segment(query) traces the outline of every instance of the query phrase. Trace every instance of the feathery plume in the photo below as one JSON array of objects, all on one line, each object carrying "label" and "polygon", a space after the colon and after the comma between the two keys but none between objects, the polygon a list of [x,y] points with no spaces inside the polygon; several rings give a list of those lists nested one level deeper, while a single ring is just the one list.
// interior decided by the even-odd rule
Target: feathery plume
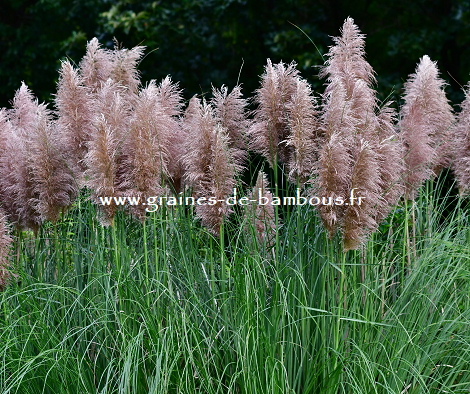
[{"label": "feathery plume", "polygon": [[212,159],[212,148],[214,144],[214,131],[216,126],[216,122],[213,115],[213,110],[206,102],[202,103],[195,95],[190,101],[185,114],[184,127],[187,132],[186,147],[187,154],[183,160],[186,171],[187,182],[192,186],[195,192],[205,189],[207,182],[211,182],[207,175]]},{"label": "feathery plume", "polygon": [[[347,18],[343,26],[341,36],[333,39],[336,44],[330,48],[327,62],[319,75],[327,78],[328,84],[323,97],[323,111],[321,132],[319,161],[313,191],[332,198],[327,205],[319,204],[318,209],[331,238],[338,228],[342,227],[343,242],[345,251],[357,248],[378,225],[389,212],[402,190],[399,185],[393,186],[399,181],[402,168],[399,163],[401,159],[401,148],[393,128],[394,114],[388,102],[379,111],[376,93],[372,86],[376,82],[372,68],[365,58],[365,46],[364,35],[360,33],[352,18]],[[338,197],[345,198],[352,191],[363,200],[362,205],[354,204],[334,205],[333,201]]]},{"label": "feathery plume", "polygon": [[124,98],[124,88],[109,79],[97,93],[97,114],[88,145],[88,152],[85,158],[87,166],[87,185],[92,191],[92,197],[97,203],[100,210],[100,220],[103,225],[113,225],[116,206],[113,202],[106,206],[99,204],[99,197],[118,197],[122,195],[125,184],[126,170],[124,166],[125,158],[120,154],[123,142],[130,123],[130,106]]},{"label": "feathery plume", "polygon": [[385,219],[404,193],[404,185],[403,181],[404,167],[403,155],[404,147],[394,125],[396,122],[396,111],[390,107],[391,102],[388,102],[383,105],[377,117],[378,123],[378,144],[377,151],[379,164],[381,197],[376,206],[375,220],[378,225]]},{"label": "feathery plume", "polygon": [[34,126],[38,104],[33,94],[23,81],[20,88],[15,94],[12,104],[13,104],[13,108],[10,112],[10,120],[16,133],[20,137],[26,137],[30,134],[31,130]]},{"label": "feathery plume", "polygon": [[414,198],[417,190],[425,180],[437,176],[442,169],[448,167],[452,159],[450,140],[452,129],[455,119],[451,108],[444,92],[445,81],[440,78],[436,63],[432,61],[426,54],[420,61],[415,73],[411,75],[405,84],[404,106],[402,107],[400,125],[401,133],[406,149],[405,157],[406,171],[406,196],[410,199]]},{"label": "feathery plume", "polygon": [[[269,189],[269,184],[265,174],[260,170],[254,187],[247,197],[250,202],[245,208],[244,213],[246,224],[245,231],[249,234],[255,233],[255,238],[259,246],[265,246],[266,250],[271,249],[274,245],[277,228],[276,229],[275,211],[272,204],[273,196]],[[258,203],[261,199],[265,204],[260,204]]]},{"label": "feathery plume", "polygon": [[110,77],[113,64],[112,54],[108,50],[101,48],[101,45],[96,37],[87,43],[87,50],[85,55],[79,65],[80,77],[83,81],[84,86],[92,93],[96,93],[101,87],[102,83],[106,82],[109,77]]},{"label": "feathery plume", "polygon": [[287,140],[287,146],[293,147],[293,153],[288,161],[289,175],[290,182],[294,183],[298,180],[300,186],[304,185],[312,175],[316,163],[318,159],[318,148],[317,144],[318,140],[319,123],[317,119],[317,113],[315,100],[312,93],[310,85],[303,79],[297,77],[296,82],[296,89],[286,106],[286,110],[288,117],[289,125],[291,132]]},{"label": "feathery plume", "polygon": [[4,108],[0,108],[0,155],[2,154],[5,149],[5,146],[7,137],[12,131],[11,132],[12,127],[10,122],[9,121],[7,112]]},{"label": "feathery plume", "polygon": [[8,282],[11,277],[11,273],[9,271],[10,264],[9,257],[10,247],[12,240],[9,234],[8,229],[6,225],[6,218],[4,214],[0,211],[0,291],[3,291]]},{"label": "feathery plume", "polygon": [[21,87],[16,93],[13,102],[13,107],[10,113],[10,118],[13,128],[13,132],[8,137],[6,143],[6,149],[3,163],[5,166],[2,171],[6,176],[3,181],[6,186],[5,193],[10,195],[8,199],[11,203],[10,207],[6,206],[10,221],[21,228],[29,228],[36,232],[41,222],[40,216],[34,208],[34,203],[35,198],[33,174],[31,168],[31,139],[34,134],[36,125],[36,118],[39,105],[31,92],[23,82]]},{"label": "feathery plume", "polygon": [[355,84],[358,79],[363,80],[368,86],[376,82],[371,65],[365,59],[365,35],[360,33],[358,26],[354,24],[354,20],[348,17],[345,21],[341,30],[341,36],[333,38],[335,45],[331,46],[328,55],[328,59],[325,66],[321,71],[319,75],[321,78],[328,77],[328,82],[339,77],[345,89],[348,99],[352,97]]},{"label": "feathery plume", "polygon": [[[76,182],[80,187],[84,185],[84,173],[86,169],[86,165],[84,159],[87,152],[87,145],[91,135],[95,113],[95,103],[92,96],[84,84],[84,80],[68,61],[62,63],[55,102],[58,112],[58,118],[57,125],[60,135],[62,146],[67,148],[63,153],[70,169]],[[93,89],[98,89],[96,85],[93,85]]]},{"label": "feathery plume", "polygon": [[[141,90],[136,100],[128,134],[123,146],[127,177],[127,184],[129,188],[128,194],[145,199],[151,196],[162,196],[164,192],[164,179],[169,176],[169,165],[170,155],[169,150],[172,121],[170,117],[166,115],[158,97],[158,91],[155,81],[151,81],[146,88]],[[145,214],[144,207],[134,207],[133,212],[138,218],[143,219]]]},{"label": "feathery plume", "polygon": [[[351,109],[351,103],[346,100],[347,92],[339,80],[335,80],[330,83],[330,88],[324,97],[321,133],[322,139],[318,166],[315,171],[317,176],[311,190],[312,194],[332,197],[333,202],[337,197],[343,198],[348,192],[352,170],[353,157],[351,149],[354,143],[354,121]],[[345,206],[335,205],[331,204],[317,205],[324,224],[330,236],[333,237],[344,216]]]},{"label": "feathery plume", "polygon": [[121,48],[120,50],[116,40],[115,50],[112,53],[111,78],[116,82],[127,88],[128,94],[133,96],[137,94],[140,83],[140,74],[137,70],[138,63],[143,54],[145,47],[143,46],[137,46],[131,49]]},{"label": "feathery plume", "polygon": [[64,149],[59,146],[60,140],[56,124],[52,122],[51,113],[43,103],[38,108],[36,117],[35,126],[30,137],[30,153],[31,155],[29,160],[33,182],[33,189],[35,196],[33,200],[33,204],[35,209],[43,220],[48,220],[54,223],[58,220],[60,211],[69,206],[71,202],[71,197],[75,196],[77,192],[73,178],[61,153]]},{"label": "feathery plume", "polygon": [[466,195],[470,194],[470,83],[467,87],[466,96],[461,106],[461,111],[458,117],[458,122],[455,128],[455,159],[453,163],[453,171],[459,186],[460,192],[462,195]]},{"label": "feathery plume", "polygon": [[9,139],[13,133],[13,127],[10,122],[8,116],[7,110],[1,107],[0,112],[0,202],[5,208],[5,205],[11,207],[13,202],[10,197],[12,196],[6,192],[8,185],[6,181],[11,173],[11,168],[10,163],[6,160],[7,154],[7,148]]},{"label": "feathery plume", "polygon": [[218,122],[228,132],[230,146],[246,150],[247,146],[246,133],[249,128],[251,123],[247,116],[247,100],[242,98],[241,87],[237,85],[229,94],[227,86],[222,86],[220,90],[213,87],[212,91],[213,97],[211,102],[214,108],[215,116]]},{"label": "feathery plume", "polygon": [[196,205],[196,216],[200,218],[203,225],[209,229],[214,235],[219,236],[223,218],[233,211],[228,206],[224,201],[230,196],[237,184],[236,175],[241,172],[242,168],[240,164],[242,158],[236,154],[240,151],[229,147],[229,138],[225,130],[218,123],[212,132],[213,144],[211,148],[211,161],[206,173],[206,177],[200,181],[200,185],[206,185],[205,189],[196,189],[197,195],[206,197],[207,199],[213,198],[215,203],[210,202],[206,205]]},{"label": "feathery plume", "polygon": [[182,160],[185,154],[185,140],[186,136],[179,118],[181,116],[183,99],[181,90],[178,87],[178,83],[172,83],[171,79],[168,75],[157,87],[157,97],[163,111],[168,118],[169,126],[169,145],[168,149],[169,157],[168,170],[169,178],[168,180],[172,187],[172,191],[176,194],[180,192],[182,185],[182,180],[184,177],[184,168]]},{"label": "feathery plume", "polygon": [[356,204],[352,199],[346,209],[344,217],[343,239],[344,251],[358,248],[366,238],[370,232],[375,230],[378,224],[373,218],[374,206],[379,203],[380,193],[380,178],[379,163],[375,152],[367,141],[361,140],[359,143],[359,148],[357,157],[355,161],[351,179],[351,192],[362,198],[361,204]]},{"label": "feathery plume", "polygon": [[297,84],[298,71],[295,67],[295,63],[292,63],[287,66],[282,62],[273,66],[269,58],[264,73],[261,79],[261,86],[256,92],[255,101],[258,105],[258,109],[255,112],[254,121],[248,132],[250,139],[250,149],[264,156],[272,168],[274,167],[274,160],[277,156],[278,161],[282,163],[287,163],[291,157],[293,148],[287,145],[287,139],[290,133],[290,129],[286,111],[286,105],[292,96],[296,92]]},{"label": "feathery plume", "polygon": [[214,109],[204,101],[202,105],[199,99],[193,97],[187,112],[185,127],[188,131],[187,146],[187,153],[183,160],[186,170],[186,175],[188,182],[193,188],[193,194],[197,197],[211,198],[210,204],[196,206],[196,214],[201,220],[202,224],[206,227],[215,235],[219,235],[223,218],[231,212],[229,206],[218,200],[224,200],[232,193],[236,183],[236,175],[242,171],[242,162],[244,158],[244,152],[235,148],[230,148],[228,133],[216,120],[214,116]]},{"label": "feathery plume", "polygon": [[179,88],[178,83],[173,83],[170,76],[166,76],[162,81],[157,88],[157,94],[160,104],[167,115],[173,117],[177,117],[181,115],[183,98],[182,96],[182,92]]}]

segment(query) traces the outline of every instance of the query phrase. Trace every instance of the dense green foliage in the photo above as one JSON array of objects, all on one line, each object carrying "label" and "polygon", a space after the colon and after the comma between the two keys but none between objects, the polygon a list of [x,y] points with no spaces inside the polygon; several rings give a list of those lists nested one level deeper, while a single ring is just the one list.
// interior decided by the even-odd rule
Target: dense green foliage
[{"label": "dense green foliage", "polygon": [[[37,237],[23,232],[15,246],[19,279],[18,286],[11,286],[0,296],[0,391],[6,393],[273,393],[468,393],[470,378],[470,239],[468,210],[461,201],[444,225],[438,223],[446,202],[424,191],[414,206],[399,207],[362,251],[342,253],[338,240],[329,241],[314,211],[305,206],[287,213],[273,251],[251,249],[251,234],[241,230],[239,215],[227,223],[222,241],[213,238],[184,210],[161,211],[148,216],[144,225],[120,213],[113,228],[104,228],[96,221],[96,207],[81,199],[58,224],[42,227]],[[405,234],[414,209],[416,221],[410,247]]]},{"label": "dense green foliage", "polygon": [[[464,98],[460,88],[468,82],[470,70],[470,57],[466,49],[470,44],[470,4],[467,0],[395,1],[391,3],[383,0],[333,1],[283,1],[185,0],[174,2],[121,0],[116,2],[93,0],[74,2],[63,0],[8,0],[3,3],[0,18],[0,105],[6,107],[23,79],[41,100],[50,101],[57,77],[58,59],[70,58],[77,61],[84,55],[86,42],[95,36],[109,47],[113,46],[113,36],[127,48],[140,44],[147,45],[149,54],[140,66],[144,82],[153,79],[159,80],[169,74],[185,88],[185,97],[190,98],[193,94],[210,91],[211,84],[235,86],[241,69],[240,81],[247,95],[258,87],[258,79],[267,58],[277,61],[296,61],[302,73],[319,93],[323,90],[315,66],[323,64],[321,56],[331,44],[330,35],[337,35],[337,30],[347,16],[351,16],[366,35],[368,59],[377,72],[379,92],[383,98],[393,91],[399,93],[403,82],[414,69],[420,57],[426,54],[437,61],[444,77],[450,82],[449,97],[456,104]],[[302,29],[316,45],[318,50],[300,30],[292,24]]]}]

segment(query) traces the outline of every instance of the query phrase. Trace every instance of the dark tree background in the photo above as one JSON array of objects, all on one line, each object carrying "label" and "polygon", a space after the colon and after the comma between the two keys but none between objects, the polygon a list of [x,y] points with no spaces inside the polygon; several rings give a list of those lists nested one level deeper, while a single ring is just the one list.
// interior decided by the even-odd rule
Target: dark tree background
[{"label": "dark tree background", "polygon": [[[404,80],[413,72],[420,57],[426,54],[437,61],[443,77],[449,82],[447,93],[457,109],[463,98],[462,86],[467,85],[470,75],[470,0],[377,0],[342,1],[338,0],[244,0],[183,0],[179,1],[89,0],[2,0],[0,11],[0,106],[8,107],[16,89],[24,81],[42,101],[52,101],[61,60],[68,58],[78,63],[85,52],[86,42],[96,36],[106,47],[113,48],[113,36],[126,48],[141,44],[147,46],[147,55],[140,65],[143,82],[171,75],[174,81],[179,81],[186,97],[190,98],[194,93],[209,93],[212,85],[233,87],[239,80],[248,96],[256,89],[267,58],[273,61],[297,62],[302,75],[312,84],[317,94],[323,91],[323,82],[317,78],[318,66],[323,63],[322,56],[332,43],[330,36],[336,36],[346,17],[351,16],[366,35],[367,58],[377,72],[379,96],[399,98]],[[312,42],[295,25],[303,30],[310,38]]]}]

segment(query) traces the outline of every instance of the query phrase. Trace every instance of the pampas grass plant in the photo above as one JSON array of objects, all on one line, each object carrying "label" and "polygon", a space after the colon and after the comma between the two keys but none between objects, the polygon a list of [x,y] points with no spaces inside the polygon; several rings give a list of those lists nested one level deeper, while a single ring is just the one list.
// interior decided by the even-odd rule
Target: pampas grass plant
[{"label": "pampas grass plant", "polygon": [[436,63],[431,61],[430,57],[426,55],[421,58],[414,74],[410,75],[405,85],[404,104],[401,109],[400,130],[406,149],[405,153],[406,175],[405,182],[407,199],[414,199],[417,190],[425,180],[435,178],[442,169],[450,165],[452,158],[452,153],[450,141],[452,130],[455,120],[452,109],[448,102],[443,89],[445,85],[444,80],[440,78]]},{"label": "pampas grass plant", "polygon": [[116,40],[114,52],[113,50],[111,56],[110,78],[114,81],[126,88],[127,93],[130,97],[137,95],[140,82],[140,74],[137,69],[139,61],[143,55],[145,47],[141,46],[137,46],[131,49],[120,48]]},{"label": "pampas grass plant", "polygon": [[[65,148],[63,154],[72,173],[78,187],[83,187],[85,183],[85,177],[84,173],[86,169],[85,157],[87,152],[88,142],[91,137],[94,119],[96,115],[94,111],[96,103],[93,98],[92,92],[96,91],[98,82],[97,77],[90,75],[92,72],[85,73],[86,77],[82,77],[79,72],[68,61],[62,62],[55,100],[58,115],[57,126],[61,140],[59,144]],[[93,87],[88,88],[86,84],[88,84]],[[86,78],[89,78],[88,83]]]},{"label": "pampas grass plant", "polygon": [[328,84],[323,97],[323,111],[318,176],[314,181],[318,184],[312,189],[329,197],[346,199],[354,189],[356,196],[363,198],[360,207],[352,201],[339,205],[319,206],[320,212],[331,238],[339,225],[342,229],[344,250],[357,249],[378,226],[380,222],[390,211],[398,200],[401,191],[400,180],[402,167],[398,164],[385,167],[390,162],[401,163],[401,150],[397,136],[393,131],[394,114],[387,102],[380,111],[375,89],[371,86],[376,82],[371,65],[365,60],[364,39],[351,17],[344,22],[341,36],[334,39],[335,45],[330,48],[327,61],[319,76],[327,77]]},{"label": "pampas grass plant", "polygon": [[214,114],[218,122],[227,132],[229,139],[229,146],[244,150],[247,150],[247,133],[251,123],[247,116],[247,100],[242,98],[241,87],[239,86],[234,87],[229,94],[227,86],[222,86],[219,90],[213,87],[212,92],[213,97],[211,103],[214,109]]},{"label": "pampas grass plant", "polygon": [[168,76],[161,81],[157,88],[157,97],[159,102],[168,121],[169,133],[169,145],[168,149],[169,153],[168,172],[168,183],[170,184],[175,195],[179,194],[183,187],[184,171],[184,167],[182,160],[186,153],[185,146],[185,140],[186,136],[183,127],[181,119],[183,102],[182,92],[179,88],[177,83],[173,83],[170,77]]},{"label": "pampas grass plant", "polygon": [[101,45],[96,37],[87,43],[87,49],[85,54],[79,65],[79,73],[84,85],[90,93],[94,94],[101,88],[102,84],[110,78],[113,66],[113,57],[111,52],[105,49],[101,48]]},{"label": "pampas grass plant", "polygon": [[255,102],[258,106],[254,114],[254,118],[253,123],[248,132],[250,139],[250,149],[264,156],[273,169],[276,163],[288,163],[292,154],[292,147],[287,144],[287,140],[290,134],[290,130],[288,118],[286,112],[286,106],[296,92],[298,71],[294,62],[288,65],[281,63],[274,65],[268,59],[265,71],[261,78],[261,86],[255,93]]},{"label": "pampas grass plant", "polygon": [[285,105],[290,133],[285,144],[293,149],[292,153],[287,164],[289,170],[288,179],[294,184],[298,182],[298,186],[303,186],[311,177],[318,160],[318,140],[320,128],[319,122],[317,118],[318,113],[315,101],[311,87],[305,79],[297,77],[295,91]]},{"label": "pampas grass plant", "polygon": [[42,221],[48,220],[55,224],[59,218],[60,212],[70,206],[77,193],[77,188],[72,175],[63,156],[65,148],[60,146],[61,140],[56,124],[52,119],[52,114],[43,103],[38,108],[36,117],[35,126],[29,140],[30,146],[30,164],[33,183],[33,189],[35,196],[33,204]]},{"label": "pampas grass plant", "polygon": [[[312,194],[325,196],[334,200],[339,197],[344,198],[348,193],[353,158],[350,148],[354,143],[355,130],[350,101],[346,101],[347,93],[340,80],[336,79],[329,84],[329,89],[323,98],[323,108],[320,146],[319,161],[317,168],[317,176],[314,180],[314,186],[311,190]],[[324,224],[331,239],[334,235],[344,218],[345,206],[332,204],[320,205],[318,208]]]},{"label": "pampas grass plant", "polygon": [[[23,86],[16,92],[12,111],[0,110],[0,207],[17,228],[12,238],[4,217],[0,213],[0,393],[159,393],[257,394],[468,393],[470,349],[469,207],[462,198],[450,214],[446,210],[449,200],[438,177],[435,190],[413,189],[416,218],[415,254],[409,254],[407,199],[389,215],[402,193],[402,144],[395,128],[396,114],[391,104],[378,102],[372,67],[364,60],[364,37],[349,17],[329,53],[323,76],[327,77],[327,88],[318,108],[310,86],[291,65],[268,63],[256,96],[257,108],[251,125],[239,87],[215,89],[211,101],[192,97],[183,115],[181,88],[168,78],[139,87],[137,64],[141,50],[101,49],[97,39],[90,41],[78,72],[68,63],[62,65],[57,97],[58,119]],[[424,148],[435,152],[426,176],[438,171],[431,167],[442,166],[438,139],[446,140],[443,123],[432,129],[441,115],[450,120],[447,106],[428,117],[418,99],[408,106],[411,124],[421,127],[409,137],[424,136]],[[285,167],[298,189],[307,178],[307,193],[348,202],[352,187],[363,204],[319,205],[319,216],[306,202],[283,208],[276,176]],[[265,156],[274,171],[274,192],[269,191],[268,176],[257,168],[256,184],[244,185],[239,178],[246,164],[245,129],[250,148]],[[147,213],[143,204],[131,206],[137,222],[113,205],[96,207],[100,196],[126,198],[165,197],[170,208]],[[462,184],[468,177],[468,98],[463,104],[456,132],[458,147],[455,170]],[[75,201],[53,225],[43,219],[57,218],[57,209],[69,203],[73,175],[84,180]],[[237,187],[240,206],[232,207],[222,203]],[[201,201],[188,208],[179,204],[190,194]],[[169,194],[168,185],[183,193],[176,197]],[[387,216],[379,234],[368,237]],[[42,227],[34,236],[27,229]],[[403,266],[407,256],[414,264]],[[247,164],[255,168],[259,158]],[[361,252],[348,251],[362,246]]]},{"label": "pampas grass plant", "polygon": [[461,106],[461,111],[458,117],[458,122],[455,128],[455,140],[453,146],[455,150],[455,159],[452,164],[452,168],[460,190],[461,195],[466,195],[470,194],[470,85],[469,85],[466,92],[466,96]]},{"label": "pampas grass plant", "polygon": [[[127,187],[127,195],[143,199],[155,196],[164,196],[166,187],[164,180],[170,176],[169,169],[172,129],[174,125],[173,119],[167,114],[159,99],[157,84],[152,80],[147,86],[140,91],[135,103],[130,122],[129,131],[126,135],[122,148],[124,157],[125,177],[125,183]],[[132,208],[133,213],[143,221],[145,214],[145,206],[140,205]]]},{"label": "pampas grass plant", "polygon": [[[109,79],[97,93],[96,105],[98,110],[90,136],[87,155],[85,156],[87,185],[92,192],[91,197],[98,204],[100,197],[121,197],[126,189],[125,176],[126,168],[123,168],[122,148],[125,137],[130,124],[130,106],[124,95],[125,91],[122,86]],[[101,221],[104,225],[113,225],[116,206],[114,201],[107,205],[100,205]]]},{"label": "pampas grass plant", "polygon": [[13,107],[9,114],[9,118],[12,126],[6,140],[6,147],[2,163],[2,174],[5,198],[5,207],[9,220],[18,227],[24,229],[30,229],[37,232],[41,222],[41,215],[36,211],[34,202],[36,198],[34,179],[32,168],[32,150],[31,139],[34,138],[39,105],[28,87],[23,83],[13,98]]},{"label": "pampas grass plant", "polygon": [[184,158],[186,173],[188,184],[192,187],[195,198],[202,197],[207,198],[211,197],[216,200],[205,205],[196,205],[196,214],[201,220],[202,224],[208,228],[214,235],[219,235],[223,220],[231,211],[228,205],[221,201],[230,196],[237,183],[236,177],[242,171],[245,152],[235,147],[230,147],[231,141],[226,128],[217,122],[213,107],[205,101],[201,102],[198,98],[193,97],[188,106],[185,119],[185,127],[188,131],[186,144],[187,154]]}]

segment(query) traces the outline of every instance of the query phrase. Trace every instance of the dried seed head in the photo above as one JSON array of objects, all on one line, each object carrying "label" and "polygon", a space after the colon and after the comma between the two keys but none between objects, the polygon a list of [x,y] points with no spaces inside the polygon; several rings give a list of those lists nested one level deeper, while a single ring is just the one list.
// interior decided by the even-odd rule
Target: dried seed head
[{"label": "dried seed head", "polygon": [[[84,175],[86,168],[85,157],[87,152],[88,142],[91,136],[93,124],[96,114],[95,108],[97,104],[89,90],[85,85],[86,79],[81,77],[77,70],[67,61],[62,63],[55,102],[58,112],[57,126],[61,140],[60,145],[67,148],[63,152],[69,167],[73,174],[75,181],[79,187],[83,186],[85,179]],[[93,90],[99,89],[94,84]]]},{"label": "dried seed head", "polygon": [[452,130],[455,120],[452,109],[448,102],[444,91],[445,81],[440,78],[436,63],[432,61],[426,54],[420,61],[415,73],[411,75],[405,84],[405,103],[401,110],[401,118],[400,125],[401,133],[406,149],[405,155],[406,171],[406,192],[407,198],[414,198],[417,190],[425,180],[437,176],[442,169],[448,167],[452,159],[452,153],[450,141]]},{"label": "dried seed head", "polygon": [[279,163],[287,163],[290,159],[293,150],[292,146],[287,145],[287,140],[290,134],[289,124],[286,109],[286,105],[297,91],[297,83],[298,71],[294,62],[286,66],[283,62],[273,65],[269,59],[261,80],[261,86],[256,92],[255,101],[258,105],[258,109],[256,110],[253,124],[248,131],[250,139],[250,149],[264,156],[272,167],[274,167],[275,158]]},{"label": "dried seed head", "polygon": [[83,83],[91,93],[96,93],[101,87],[102,83],[106,82],[110,78],[113,65],[113,57],[111,52],[105,49],[101,48],[101,45],[96,37],[87,43],[87,50],[85,55],[81,61],[79,66],[81,79],[83,79]]},{"label": "dried seed head", "polygon": [[43,220],[48,220],[54,223],[58,220],[60,212],[71,204],[72,198],[78,193],[72,175],[62,154],[64,150],[60,145],[61,141],[58,132],[56,124],[52,120],[51,112],[47,109],[45,105],[41,104],[38,108],[34,130],[30,138],[30,165],[33,181],[35,197],[33,203],[35,209]]},{"label": "dried seed head", "polygon": [[466,195],[470,194],[470,83],[467,87],[466,97],[461,106],[461,111],[458,117],[458,122],[455,128],[455,144],[454,142],[455,159],[453,163],[453,171],[459,186],[460,192],[462,195]]}]

